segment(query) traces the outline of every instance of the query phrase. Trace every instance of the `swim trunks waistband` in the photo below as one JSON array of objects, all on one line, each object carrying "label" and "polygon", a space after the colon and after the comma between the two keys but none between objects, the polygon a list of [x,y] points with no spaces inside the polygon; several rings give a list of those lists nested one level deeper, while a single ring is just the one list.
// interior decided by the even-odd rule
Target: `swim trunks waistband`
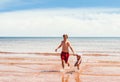
[{"label": "swim trunks waistband", "polygon": [[69,52],[63,52],[63,51],[60,53],[69,54]]}]

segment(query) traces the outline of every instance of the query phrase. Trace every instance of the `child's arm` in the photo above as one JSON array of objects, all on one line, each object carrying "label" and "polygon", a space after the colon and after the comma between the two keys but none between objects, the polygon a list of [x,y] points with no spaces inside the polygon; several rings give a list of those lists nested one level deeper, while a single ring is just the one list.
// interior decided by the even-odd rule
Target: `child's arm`
[{"label": "child's arm", "polygon": [[62,41],[61,44],[58,46],[59,47],[54,50],[57,52],[57,49],[59,49],[62,45]]},{"label": "child's arm", "polygon": [[73,53],[74,56],[74,51],[72,47],[70,45],[70,48]]},{"label": "child's arm", "polygon": [[73,53],[74,56],[74,51],[71,45],[70,46],[70,42],[68,42],[68,44],[70,48]]}]

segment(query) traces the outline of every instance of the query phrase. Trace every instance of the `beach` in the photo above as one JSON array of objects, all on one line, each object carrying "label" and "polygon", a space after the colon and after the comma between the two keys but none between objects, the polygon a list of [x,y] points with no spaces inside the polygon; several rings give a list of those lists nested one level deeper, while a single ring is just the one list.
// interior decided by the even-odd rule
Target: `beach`
[{"label": "beach", "polygon": [[63,72],[59,71],[62,69],[60,55],[61,48],[57,51],[59,52],[55,52],[55,48],[58,46],[62,39],[63,38],[57,37],[30,37],[1,37],[0,40],[0,82],[119,82],[120,80],[120,38],[101,38],[95,37],[91,38],[87,37],[70,37],[69,39],[73,48],[74,48],[75,52],[78,53],[82,54],[82,62],[80,66],[80,70],[78,71],[76,67],[74,67],[74,63],[76,62],[76,57],[71,54],[71,51],[70,54],[70,59],[69,57],[70,65],[70,69],[66,70]]},{"label": "beach", "polygon": [[72,55],[70,57],[70,69],[65,72],[60,72],[61,66],[60,56],[59,53],[20,53],[13,53],[7,52],[9,53],[0,53],[0,82],[119,82],[120,80],[120,56],[116,56],[107,54],[83,54],[82,59],[82,64],[80,65],[80,69],[79,71],[73,66],[76,60],[76,57]]}]

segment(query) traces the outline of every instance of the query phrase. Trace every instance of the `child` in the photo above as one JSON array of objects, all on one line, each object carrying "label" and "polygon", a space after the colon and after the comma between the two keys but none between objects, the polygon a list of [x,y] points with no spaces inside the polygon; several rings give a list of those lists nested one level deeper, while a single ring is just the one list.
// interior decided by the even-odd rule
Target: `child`
[{"label": "child", "polygon": [[79,54],[76,54],[77,60],[75,64],[73,65],[76,66],[77,66],[78,71],[82,60],[80,52]]},{"label": "child", "polygon": [[69,47],[73,53],[74,54],[73,48],[71,46],[70,42],[68,40],[68,36],[69,35],[65,34],[63,36],[63,41],[60,42],[62,43],[58,46],[59,47],[55,49],[56,53],[58,48],[59,49],[61,46],[62,48],[61,55],[61,59],[63,71],[64,71],[64,64],[66,63],[68,66],[69,68],[70,65],[68,61],[69,57]]}]

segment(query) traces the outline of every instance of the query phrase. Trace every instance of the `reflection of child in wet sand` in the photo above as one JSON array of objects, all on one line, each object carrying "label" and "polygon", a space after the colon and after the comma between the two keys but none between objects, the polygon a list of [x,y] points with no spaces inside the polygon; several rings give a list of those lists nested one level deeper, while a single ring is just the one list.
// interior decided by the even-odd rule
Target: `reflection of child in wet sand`
[{"label": "reflection of child in wet sand", "polygon": [[59,47],[55,49],[56,53],[58,48],[59,49],[61,46],[62,48],[61,55],[61,59],[63,70],[64,68],[64,61],[68,66],[69,68],[70,65],[68,61],[69,57],[69,47],[73,53],[74,54],[73,48],[71,46],[70,42],[68,40],[68,36],[69,35],[65,34],[63,36],[63,41],[60,42],[62,43],[58,46]]},{"label": "reflection of child in wet sand", "polygon": [[75,79],[76,81],[74,82],[82,82],[80,78],[80,74],[77,72],[75,75]]},{"label": "reflection of child in wet sand", "polygon": [[[74,81],[71,82],[73,82],[82,82],[80,78],[80,73],[77,72],[73,74],[74,75],[66,74],[67,73],[62,74],[62,80],[61,78],[62,82],[69,82],[73,79]],[[74,76],[72,77],[70,76]],[[73,78],[74,77],[74,80]]]},{"label": "reflection of child in wet sand", "polygon": [[73,65],[78,67],[76,68],[79,70],[80,65],[82,60],[81,55],[82,54],[76,54],[77,60],[75,64]]},{"label": "reflection of child in wet sand", "polygon": [[62,76],[62,82],[69,82],[69,75],[67,74],[68,75],[64,74]]}]

